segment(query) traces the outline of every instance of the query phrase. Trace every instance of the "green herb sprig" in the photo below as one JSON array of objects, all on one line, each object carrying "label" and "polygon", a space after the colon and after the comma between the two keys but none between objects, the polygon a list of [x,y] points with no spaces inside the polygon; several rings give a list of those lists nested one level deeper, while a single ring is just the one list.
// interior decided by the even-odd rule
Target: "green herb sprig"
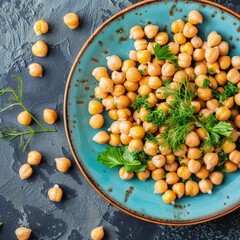
[{"label": "green herb sprig", "polygon": [[144,97],[140,95],[138,95],[135,100],[132,106],[132,107],[135,111],[136,109],[140,110],[141,107],[146,107],[147,110],[150,109],[150,102],[147,100],[148,96],[149,95],[144,96]]},{"label": "green herb sprig", "polygon": [[213,88],[213,93],[214,97],[218,99],[222,102],[223,102],[228,98],[232,96],[233,96],[239,92],[238,87],[234,84],[228,81],[226,85],[224,87],[225,91],[222,93],[221,94],[218,90],[214,89]]},{"label": "green herb sprig", "polygon": [[29,126],[25,127],[22,128],[24,129],[18,130],[11,126],[1,126],[0,131],[0,139],[6,139],[10,141],[18,137],[20,138],[20,142],[19,147],[24,149],[22,150],[25,151],[33,136],[39,133],[48,132],[56,132],[56,130],[54,129],[48,129],[35,117],[30,113],[23,103],[23,98],[22,100],[23,92],[23,82],[21,77],[17,75],[13,76],[13,78],[17,82],[18,86],[16,91],[12,88],[8,87],[0,90],[0,96],[4,95],[5,94],[10,94],[9,102],[7,105],[0,109],[0,113],[11,109],[15,106],[19,106],[30,115],[34,122],[38,125],[38,129],[35,129]]},{"label": "green herb sprig", "polygon": [[141,172],[145,170],[147,166],[148,155],[143,152],[139,152],[137,151],[131,152],[129,151],[127,146],[124,146],[120,148],[118,148],[107,145],[105,151],[101,151],[97,157],[97,161],[106,166],[110,167],[110,168],[118,166],[124,166],[127,172]]},{"label": "green herb sprig", "polygon": [[169,46],[168,45],[161,47],[160,44],[157,43],[153,48],[155,56],[157,60],[166,60],[171,61],[174,65],[177,70],[178,68],[178,63],[175,55],[169,50]]}]

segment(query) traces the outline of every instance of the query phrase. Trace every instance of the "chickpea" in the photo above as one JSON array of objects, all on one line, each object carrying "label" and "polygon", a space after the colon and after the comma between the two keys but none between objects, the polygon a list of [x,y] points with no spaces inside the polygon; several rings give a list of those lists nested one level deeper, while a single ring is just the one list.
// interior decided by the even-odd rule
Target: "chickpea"
[{"label": "chickpea", "polygon": [[94,240],[99,240],[103,239],[104,235],[104,230],[102,226],[95,228],[92,230],[90,236],[91,234],[91,239]]},{"label": "chickpea", "polygon": [[234,97],[230,97],[228,98],[222,103],[223,105],[224,106],[230,109],[231,108],[233,107],[234,103]]},{"label": "chickpea", "polygon": [[199,183],[199,188],[202,193],[205,193],[212,194],[212,190],[213,186],[212,182],[208,179],[202,179]]},{"label": "chickpea", "polygon": [[66,173],[71,166],[71,162],[70,159],[69,159],[65,157],[60,157],[62,158],[55,158],[56,164],[56,166],[57,170],[63,173]]},{"label": "chickpea", "polygon": [[215,185],[220,185],[222,183],[224,176],[224,174],[222,172],[218,171],[214,171],[210,173],[209,178],[211,182]]},{"label": "chickpea", "polygon": [[153,89],[157,89],[161,87],[162,85],[162,81],[159,77],[155,76],[150,76],[148,82],[148,86]]},{"label": "chickpea", "polygon": [[150,39],[155,37],[157,35],[159,28],[158,26],[151,24],[149,24],[145,26],[144,30],[146,37]]},{"label": "chickpea", "polygon": [[175,172],[168,172],[166,175],[166,183],[171,185],[178,182],[179,181],[179,177],[177,173]]},{"label": "chickpea", "polygon": [[180,49],[179,48],[179,44],[175,42],[171,42],[167,45],[169,46],[169,50],[175,55],[177,55],[179,53]]},{"label": "chickpea", "polygon": [[188,168],[189,167],[184,166],[180,166],[177,170],[177,172],[178,176],[184,180],[186,180],[190,178],[191,177],[191,173]]},{"label": "chickpea", "polygon": [[171,148],[168,146],[161,146],[160,144],[159,149],[162,155],[166,156],[167,155],[171,154],[172,152]]},{"label": "chickpea", "polygon": [[197,27],[196,27],[190,23],[188,22],[187,22],[184,27],[183,32],[184,36],[188,38],[192,38],[193,37],[198,33],[198,31]]},{"label": "chickpea", "polygon": [[28,66],[29,70],[29,74],[34,77],[42,77],[43,75],[43,69],[41,65],[37,63],[33,63]]},{"label": "chickpea", "polygon": [[145,120],[146,122],[146,117],[147,117],[149,113],[147,109],[145,107],[141,107],[140,109],[139,116],[140,120],[144,122]]},{"label": "chickpea", "polygon": [[235,129],[234,128],[230,136],[231,139],[236,142],[238,140],[239,136],[239,134],[237,130]]},{"label": "chickpea", "polygon": [[50,200],[50,201],[55,202],[60,202],[62,198],[63,192],[61,188],[60,189],[59,185],[55,184],[53,187],[48,190],[48,196]]},{"label": "chickpea", "polygon": [[148,85],[149,77],[151,76],[143,76],[141,80],[139,82],[140,87],[142,85]]},{"label": "chickpea", "polygon": [[131,60],[125,60],[124,62],[123,60],[121,71],[125,73],[130,69],[128,68],[135,67],[136,67],[136,65],[135,61]]},{"label": "chickpea", "polygon": [[101,99],[107,98],[108,94],[108,93],[104,91],[101,87],[98,86],[94,89],[95,97]]},{"label": "chickpea", "polygon": [[137,68],[133,67],[130,67],[126,73],[126,77],[128,81],[135,82],[139,82],[141,80],[142,76],[140,72],[139,72]]},{"label": "chickpea", "polygon": [[174,41],[178,44],[180,45],[186,43],[187,40],[183,33],[178,33],[174,34]]},{"label": "chickpea", "polygon": [[203,21],[203,17],[199,11],[197,10],[191,10],[188,14],[188,22],[195,25],[197,24],[201,24]]},{"label": "chickpea", "polygon": [[168,43],[169,37],[167,33],[165,32],[159,32],[155,37],[155,42],[161,45],[162,46],[166,45]]},{"label": "chickpea", "polygon": [[207,41],[204,41],[201,48],[205,50],[205,52],[208,46],[207,45]]},{"label": "chickpea", "polygon": [[119,97],[114,97],[114,107],[115,105],[118,109],[122,109],[128,107],[130,103],[130,101],[127,96],[123,95]]},{"label": "chickpea", "polygon": [[156,168],[156,166],[151,162],[153,161],[149,160],[147,162],[147,169],[151,171],[155,170]]},{"label": "chickpea", "polygon": [[211,64],[217,61],[217,60],[219,56],[219,51],[218,47],[210,47],[206,49],[205,54],[205,58],[207,62]]},{"label": "chickpea", "polygon": [[162,195],[162,199],[164,203],[168,204],[172,203],[170,204],[174,204],[175,203],[176,195],[172,190],[168,190]]},{"label": "chickpea", "polygon": [[166,171],[173,172],[177,171],[178,167],[178,163],[179,162],[175,161],[171,164],[167,164],[169,163],[165,164],[165,166],[164,167]]},{"label": "chickpea", "polygon": [[205,64],[201,63],[199,64],[194,68],[194,72],[196,76],[202,75],[206,75],[207,73],[207,68]]},{"label": "chickpea", "polygon": [[233,150],[229,155],[229,160],[236,164],[239,164],[240,162],[240,151],[236,150]]},{"label": "chickpea", "polygon": [[174,193],[179,197],[177,198],[180,198],[184,195],[185,189],[184,183],[180,182],[173,184],[172,189]]},{"label": "chickpea", "polygon": [[201,37],[195,36],[191,39],[190,43],[191,41],[192,46],[196,49],[201,48],[203,43],[202,39],[200,38]]},{"label": "chickpea", "polygon": [[174,33],[182,33],[183,31],[183,30],[185,23],[182,19],[178,19],[178,20],[173,21],[171,25],[171,31]]},{"label": "chickpea", "polygon": [[132,38],[136,40],[142,39],[143,38],[145,34],[141,26],[135,26],[131,28],[130,31],[130,38]]},{"label": "chickpea", "polygon": [[229,173],[237,171],[238,167],[238,165],[234,163],[233,162],[228,160],[228,161],[225,162],[224,165],[225,172]]},{"label": "chickpea", "polygon": [[152,90],[148,85],[141,85],[138,89],[138,94],[142,96],[145,96],[149,94]]},{"label": "chickpea", "polygon": [[227,80],[235,84],[239,82],[240,80],[240,74],[238,70],[234,68],[233,68],[229,70],[227,74]]},{"label": "chickpea", "polygon": [[194,174],[196,175],[196,177],[203,179],[207,178],[209,176],[209,172],[206,168],[205,166],[202,166],[198,172]]},{"label": "chickpea", "polygon": [[121,167],[119,171],[119,175],[122,180],[129,180],[133,178],[134,177],[134,173],[132,172],[127,172],[125,168],[123,167]]},{"label": "chickpea", "polygon": [[63,18],[63,20],[66,26],[67,26],[71,29],[76,29],[79,25],[79,18],[77,14],[73,13],[70,13],[66,14]]},{"label": "chickpea", "polygon": [[231,63],[231,60],[229,56],[220,56],[218,60],[219,65],[222,70],[225,70],[229,68]]},{"label": "chickpea", "polygon": [[[141,73],[143,76],[147,76],[148,78],[147,74],[148,76],[148,65],[146,64],[140,64],[138,67],[138,69]],[[147,51],[146,49],[145,51]],[[151,59],[151,56],[150,57]]]},{"label": "chickpea", "polygon": [[213,98],[213,99],[207,101],[206,103],[206,107],[211,111],[216,111],[216,110],[218,107],[219,101],[218,100]]},{"label": "chickpea", "polygon": [[194,69],[191,67],[187,67],[189,68],[185,68],[184,70],[189,78],[190,81],[193,81],[195,78]]},{"label": "chickpea", "polygon": [[28,179],[31,175],[32,175],[33,171],[32,167],[27,163],[25,164],[24,164],[20,167],[19,171],[19,175],[22,180]]},{"label": "chickpea", "polygon": [[216,115],[217,119],[221,121],[225,121],[228,120],[231,115],[231,112],[227,107],[223,106],[221,107],[219,107],[216,111]]},{"label": "chickpea", "polygon": [[231,61],[232,67],[239,70],[240,68],[240,56],[233,56],[231,59]]},{"label": "chickpea", "polygon": [[130,103],[131,106],[133,104],[137,96],[137,94],[135,92],[131,91],[130,91],[126,93],[126,95],[129,99]]},{"label": "chickpea", "polygon": [[157,180],[154,186],[154,193],[157,194],[161,194],[165,192],[166,190],[167,192],[168,186],[168,185],[165,180],[159,179],[161,180]]},{"label": "chickpea", "polygon": [[50,124],[54,124],[56,121],[58,117],[58,115],[56,111],[52,109],[44,109],[43,114],[43,118],[46,123]]},{"label": "chickpea", "polygon": [[222,150],[226,153],[228,154],[235,150],[236,146],[236,144],[235,143],[228,140],[225,140],[223,144],[222,145]]},{"label": "chickpea", "polygon": [[235,126],[238,128],[240,128],[240,114],[236,116],[235,115],[234,122]]},{"label": "chickpea", "polygon": [[117,134],[111,133],[109,137],[109,139],[108,143],[112,146],[119,146],[121,143],[120,136]]},{"label": "chickpea", "polygon": [[162,110],[166,115],[168,113],[169,105],[167,103],[163,102],[162,102],[157,105],[157,109]]},{"label": "chickpea", "polygon": [[187,150],[187,146],[186,145],[182,145],[178,148],[180,149],[174,152],[175,156],[180,157],[184,157],[186,154]]},{"label": "chickpea", "polygon": [[218,87],[218,83],[216,79],[214,77],[210,76],[209,75],[210,85],[212,89],[216,89]]},{"label": "chickpea", "polygon": [[160,168],[164,166],[166,162],[166,159],[164,155],[158,154],[159,155],[155,155],[152,159],[152,163],[158,168]]},{"label": "chickpea", "polygon": [[198,183],[192,180],[188,180],[185,184],[185,195],[188,196],[195,196],[197,195],[199,191],[199,187]]},{"label": "chickpea", "polygon": [[165,172],[163,168],[156,168],[158,169],[154,169],[151,173],[151,176],[153,180],[157,181],[163,179]]},{"label": "chickpea", "polygon": [[234,100],[237,105],[240,106],[240,93],[238,93],[234,96]]},{"label": "chickpea", "polygon": [[207,101],[211,99],[212,99],[213,95],[212,94],[212,89],[210,88],[205,88],[199,87],[197,91],[198,91],[198,97],[202,100]]},{"label": "chickpea", "polygon": [[147,50],[148,42],[146,39],[140,39],[142,40],[137,40],[134,42],[134,46],[136,50],[136,51]]},{"label": "chickpea", "polygon": [[101,131],[99,132],[94,136],[92,140],[98,143],[99,144],[104,144],[108,142],[110,137],[109,137],[108,133],[104,131]]},{"label": "chickpea", "polygon": [[96,67],[92,72],[92,74],[98,82],[102,77],[106,77],[109,78],[108,71],[107,73],[107,68],[103,67]]},{"label": "chickpea", "polygon": [[125,145],[129,145],[130,141],[133,139],[127,135],[129,134],[120,134],[120,139],[122,144]]},{"label": "chickpea", "polygon": [[[115,104],[115,100],[119,98],[120,97],[114,97],[113,99],[113,96],[109,95],[104,99],[103,98],[102,103],[101,105],[105,107],[106,110],[111,110],[116,108],[117,104],[116,102]],[[97,114],[98,112],[95,113],[94,111],[94,114]],[[94,101],[93,99],[92,101]],[[97,103],[96,105],[98,105]],[[100,108],[100,106],[98,107]],[[100,111],[100,109],[98,110]]]},{"label": "chickpea", "polygon": [[24,112],[19,113],[17,117],[18,124],[19,122],[20,124],[25,126],[30,125],[31,121],[32,121],[32,117],[31,116],[27,111],[22,111]]},{"label": "chickpea", "polygon": [[179,160],[180,165],[184,166],[188,166],[187,165],[190,160],[188,157],[184,157],[180,159]]},{"label": "chickpea", "polygon": [[201,168],[201,163],[199,161],[192,159],[190,159],[188,163],[188,168],[191,173],[197,173]]},{"label": "chickpea", "polygon": [[219,160],[218,154],[216,153],[206,153],[204,156],[203,160],[206,165],[206,169],[208,170],[214,167],[218,164]]},{"label": "chickpea", "polygon": [[88,110],[91,115],[92,113],[92,115],[101,113],[103,110],[103,105],[99,102],[95,100],[91,100],[88,105]]},{"label": "chickpea", "polygon": [[180,70],[178,71],[174,74],[173,81],[180,83],[184,83],[186,78],[187,78],[187,74],[184,70]]},{"label": "chickpea", "polygon": [[193,159],[199,159],[201,157],[202,153],[202,151],[198,148],[190,148],[189,147],[188,152],[187,154],[188,158]]},{"label": "chickpea", "polygon": [[48,51],[48,47],[44,41],[42,40],[38,40],[32,47],[32,51],[33,55],[37,56],[38,57],[44,57],[46,56]]},{"label": "chickpea", "polygon": [[158,145],[157,145],[154,143],[150,141],[146,141],[144,147],[144,152],[149,155],[151,156],[155,156],[157,153],[158,149]]},{"label": "chickpea", "polygon": [[[123,72],[113,71],[111,75],[112,82],[117,85],[118,84],[122,84],[124,83],[126,79],[126,75],[125,72]],[[105,77],[110,78],[107,76],[102,76]],[[100,77],[99,81],[101,79]]]},{"label": "chickpea", "polygon": [[125,81],[124,84],[125,89],[128,91],[135,91],[139,88],[139,84],[136,82],[129,81]]},{"label": "chickpea", "polygon": [[39,165],[42,159],[42,154],[40,152],[36,151],[30,151],[28,154],[27,162],[32,165]]},{"label": "chickpea", "polygon": [[132,123],[129,121],[121,121],[119,124],[119,131],[123,134],[129,134],[130,132],[131,126],[132,128]]},{"label": "chickpea", "polygon": [[222,41],[218,46],[219,52],[221,57],[222,56],[227,55],[229,51],[229,46],[228,42]]},{"label": "chickpea", "polygon": [[222,71],[221,71],[215,75],[215,78],[218,84],[222,86],[226,84],[227,80],[227,76],[226,72]]},{"label": "chickpea", "polygon": [[161,75],[161,66],[159,64],[155,63],[153,63],[149,62],[148,65],[148,74],[151,76],[157,76]]},{"label": "chickpea", "polygon": [[191,106],[195,107],[194,108],[194,112],[195,114],[199,112],[201,108],[201,104],[197,101],[192,101],[191,104]]},{"label": "chickpea", "polygon": [[219,45],[222,39],[221,35],[220,35],[215,31],[214,31],[210,33],[207,38],[207,43],[208,47],[213,47]]},{"label": "chickpea", "polygon": [[133,139],[129,142],[129,146],[128,147],[130,152],[134,151],[135,150],[142,151],[143,147],[143,143],[141,139]]},{"label": "chickpea", "polygon": [[192,59],[192,56],[188,53],[180,53],[178,56],[178,63],[179,67],[185,68],[190,67]]},{"label": "chickpea", "polygon": [[150,176],[150,172],[147,168],[145,171],[141,172],[137,172],[136,174],[138,178],[140,181],[144,181],[147,180]]},{"label": "chickpea", "polygon": [[149,42],[147,46],[147,50],[153,55],[154,55],[154,47],[155,47],[157,43],[155,42]]},{"label": "chickpea", "polygon": [[131,50],[129,53],[129,59],[135,61],[137,61],[137,51],[135,50]]},{"label": "chickpea", "polygon": [[115,85],[113,88],[112,95],[118,97],[122,95],[124,95],[125,91],[125,90],[124,86],[120,85]]},{"label": "chickpea", "polygon": [[193,53],[193,47],[191,43],[190,42],[186,42],[186,43],[181,45],[180,48],[180,52],[185,53],[189,53],[191,56]]},{"label": "chickpea", "polygon": [[18,240],[28,240],[30,237],[32,230],[28,228],[24,227],[20,227],[15,230],[15,234]]},{"label": "chickpea", "polygon": [[47,33],[49,28],[48,24],[45,20],[41,19],[41,20],[36,21],[34,25],[34,32],[35,32],[37,36]]},{"label": "chickpea", "polygon": [[113,92],[113,82],[110,78],[102,77],[99,82],[99,87],[103,90],[101,91],[109,92]]},{"label": "chickpea", "polygon": [[175,74],[176,70],[174,64],[166,62],[167,63],[163,64],[162,69],[162,75],[165,76],[173,76]]},{"label": "chickpea", "polygon": [[205,50],[200,48],[196,49],[195,49],[193,53],[193,59],[196,61],[200,61],[204,60],[205,56]]},{"label": "chickpea", "polygon": [[188,147],[195,147],[199,146],[200,142],[199,135],[198,137],[197,133],[193,132],[190,132],[186,137],[186,138],[185,142]]}]

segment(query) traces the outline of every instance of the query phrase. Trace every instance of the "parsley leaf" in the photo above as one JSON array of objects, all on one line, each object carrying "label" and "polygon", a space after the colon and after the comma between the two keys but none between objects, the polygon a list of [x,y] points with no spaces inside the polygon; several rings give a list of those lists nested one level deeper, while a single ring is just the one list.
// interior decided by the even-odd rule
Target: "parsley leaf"
[{"label": "parsley leaf", "polygon": [[228,154],[224,152],[220,152],[219,154],[218,152],[219,159],[220,161],[219,160],[219,165],[223,165],[228,159]]},{"label": "parsley leaf", "polygon": [[140,73],[144,73],[146,70],[146,68],[145,68],[138,70]]},{"label": "parsley leaf", "polygon": [[211,82],[210,81],[209,79],[205,78],[203,82],[203,88],[208,88],[209,87]]},{"label": "parsley leaf", "polygon": [[177,70],[178,68],[178,63],[175,55],[169,50],[169,46],[168,45],[161,47],[160,44],[157,43],[153,48],[155,56],[157,60],[167,60],[171,61],[174,65]]},{"label": "parsley leaf", "polygon": [[214,69],[212,68],[210,68],[208,73],[211,75],[215,73]]},{"label": "parsley leaf", "polygon": [[151,142],[155,144],[158,144],[158,142],[154,135],[151,133],[147,133],[144,139],[147,141]]},{"label": "parsley leaf", "polygon": [[234,84],[228,81],[226,85],[224,87],[225,90],[224,93],[220,93],[218,90],[214,89],[213,90],[213,94],[215,98],[217,98],[222,102],[223,102],[228,98],[232,96],[233,96],[238,93],[238,87]]},{"label": "parsley leaf", "polygon": [[162,112],[164,111],[160,109],[156,109],[152,111],[151,111],[146,118],[147,123],[148,122],[151,122],[153,125],[161,127],[162,126],[163,126],[166,119],[166,116],[164,112]]},{"label": "parsley leaf", "polygon": [[148,160],[146,159],[142,159],[139,157],[139,153],[131,152],[129,151],[127,146],[126,146],[119,148],[114,147],[106,145],[106,151],[101,151],[98,156],[97,159],[98,162],[102,163],[102,164],[111,168],[117,166],[124,166],[127,172],[140,172],[145,170],[147,166],[146,161]]},{"label": "parsley leaf", "polygon": [[134,110],[139,109],[142,107],[146,107],[146,109],[150,109],[150,102],[147,100],[148,96],[149,95],[144,96],[144,97],[140,95],[138,95],[133,103],[132,107]]}]

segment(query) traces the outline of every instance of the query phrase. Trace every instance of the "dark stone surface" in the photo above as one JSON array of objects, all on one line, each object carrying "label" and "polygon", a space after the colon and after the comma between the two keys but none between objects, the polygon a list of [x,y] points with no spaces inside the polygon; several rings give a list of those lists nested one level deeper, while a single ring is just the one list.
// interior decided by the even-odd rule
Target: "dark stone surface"
[{"label": "dark stone surface", "polygon": [[[0,0],[0,78],[1,76],[0,87],[15,86],[10,76],[14,73],[20,73],[24,80],[24,101],[29,109],[41,119],[41,115],[44,108],[56,108],[60,116],[58,122],[54,127],[59,131],[55,134],[44,134],[34,137],[28,149],[36,149],[43,153],[44,159],[41,165],[34,167],[34,174],[28,181],[20,181],[18,173],[19,166],[26,162],[27,152],[23,153],[18,147],[18,141],[8,142],[0,140],[1,163],[0,170],[0,220],[4,221],[4,225],[0,229],[0,240],[15,240],[14,230],[20,225],[24,225],[34,230],[31,239],[51,240],[56,239],[82,240],[90,239],[89,234],[91,229],[101,224],[105,227],[106,235],[105,240],[124,240],[128,239],[143,240],[213,239],[230,240],[240,240],[240,209],[222,218],[196,226],[182,227],[176,227],[162,226],[143,222],[127,215],[111,206],[92,189],[80,173],[75,164],[67,174],[57,173],[54,162],[54,158],[64,155],[71,158],[64,132],[62,110],[65,83],[72,63],[82,45],[99,25],[113,14],[138,0],[83,0],[79,1],[69,0]],[[43,59],[33,57],[30,50],[32,43],[39,39],[33,32],[33,23],[40,18],[46,19],[50,25],[50,32],[42,37],[49,44],[49,55]],[[75,12],[80,16],[81,24],[77,31],[71,31],[63,24],[62,17],[69,11]],[[47,197],[47,189],[57,182],[64,190],[64,200],[58,204],[51,203]],[[45,70],[43,79],[35,79],[29,76],[26,66],[33,61],[41,63]],[[21,110],[17,107],[10,111],[0,114],[0,124],[7,124],[17,125],[16,116]],[[217,0],[216,1],[240,13],[240,0]],[[0,105],[6,103],[7,98],[1,98]]]}]

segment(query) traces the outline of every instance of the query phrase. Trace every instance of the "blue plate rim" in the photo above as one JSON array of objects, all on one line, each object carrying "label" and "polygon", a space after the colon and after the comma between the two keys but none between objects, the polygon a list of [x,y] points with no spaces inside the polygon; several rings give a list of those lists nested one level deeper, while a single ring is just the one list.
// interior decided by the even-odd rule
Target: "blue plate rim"
[{"label": "blue plate rim", "polygon": [[[75,59],[68,76],[65,89],[64,96],[64,100],[63,113],[65,134],[67,139],[70,150],[77,165],[79,169],[85,178],[94,190],[102,197],[108,202],[120,210],[127,214],[131,216],[147,222],[164,225],[175,226],[186,226],[198,224],[210,221],[219,218],[232,212],[240,207],[240,203],[233,205],[221,212],[198,219],[181,221],[163,220],[153,218],[144,214],[140,214],[129,208],[118,203],[104,194],[100,187],[92,178],[87,172],[81,164],[81,159],[77,155],[72,142],[70,129],[69,126],[68,104],[68,100],[69,92],[71,85],[71,80],[76,67],[81,57],[87,48],[98,34],[101,30],[114,20],[127,12],[137,8],[144,5],[155,2],[164,2],[167,0],[144,0],[144,1],[131,5],[115,14],[100,25],[88,39],[79,52]],[[191,0],[187,0],[188,4],[190,2],[206,4],[217,7],[221,10],[225,11],[240,19],[240,14],[239,14],[228,8],[217,3],[213,2],[209,0],[199,0],[195,1]],[[180,1],[175,0],[176,3]]]}]

